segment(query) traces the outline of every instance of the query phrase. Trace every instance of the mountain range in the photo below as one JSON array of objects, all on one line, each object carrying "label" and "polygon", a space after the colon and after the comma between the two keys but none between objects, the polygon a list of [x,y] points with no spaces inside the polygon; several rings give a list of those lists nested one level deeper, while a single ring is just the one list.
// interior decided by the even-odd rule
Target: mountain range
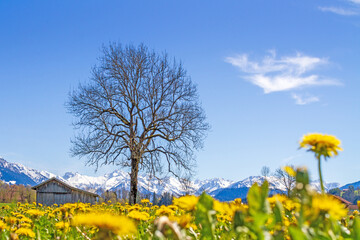
[{"label": "mountain range", "polygon": [[[251,176],[239,181],[228,180],[220,178],[215,178],[203,180],[196,180],[184,185],[176,178],[171,176],[161,179],[151,178],[145,174],[139,174],[138,181],[138,191],[144,194],[152,194],[161,195],[167,192],[176,196],[180,196],[189,193],[199,195],[204,191],[220,201],[229,201],[237,198],[241,198],[245,199],[249,188],[254,183],[261,183],[265,180],[263,176]],[[20,184],[34,186],[54,176],[72,186],[89,191],[100,193],[107,190],[111,191],[130,188],[130,177],[128,173],[120,170],[116,170],[110,173],[98,177],[83,175],[78,173],[68,172],[62,176],[58,176],[49,172],[36,170],[17,163],[11,163],[0,157],[0,180],[9,184]],[[285,187],[281,183],[279,179],[271,175],[267,180],[270,184],[270,193],[280,193],[285,191]],[[340,187],[340,183],[329,183],[325,185],[326,190],[334,188]],[[314,181],[310,184],[319,191],[320,187],[319,181]]]}]

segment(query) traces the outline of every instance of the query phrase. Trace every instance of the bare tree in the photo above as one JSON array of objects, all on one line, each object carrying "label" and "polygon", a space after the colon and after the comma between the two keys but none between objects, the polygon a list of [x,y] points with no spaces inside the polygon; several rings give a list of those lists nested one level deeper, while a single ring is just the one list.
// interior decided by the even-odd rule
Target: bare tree
[{"label": "bare tree", "polygon": [[[295,177],[292,176],[287,173],[287,172],[280,168],[279,168],[275,171],[274,176],[276,177],[280,180],[280,184],[286,189],[287,195],[289,197],[290,197],[291,191],[295,186],[296,181]],[[292,167],[293,169],[293,166],[289,166]]]},{"label": "bare tree", "polygon": [[137,180],[139,170],[145,170],[153,176],[163,173],[162,167],[166,166],[167,171],[179,177],[184,172],[191,172],[194,166],[194,150],[201,148],[207,131],[209,127],[205,120],[205,115],[198,98],[197,89],[184,69],[181,63],[169,59],[166,53],[162,54],[157,54],[143,45],[135,46],[131,45],[123,47],[119,44],[111,44],[103,49],[103,54],[98,65],[93,68],[92,75],[89,83],[80,85],[78,89],[70,93],[67,109],[79,120],[73,124],[79,129],[79,133],[73,141],[72,152],[73,156],[87,157],[87,164],[97,167],[108,164],[116,164],[122,167],[129,167],[131,171],[130,203],[135,203],[137,192]]},{"label": "bare tree", "polygon": [[270,168],[267,166],[263,166],[261,169],[261,175],[265,178],[263,179],[268,180],[267,178],[269,177],[270,172]]},{"label": "bare tree", "polygon": [[193,185],[191,180],[191,176],[186,176],[182,178],[181,177],[180,181],[182,188],[185,194],[188,195],[193,193]]}]

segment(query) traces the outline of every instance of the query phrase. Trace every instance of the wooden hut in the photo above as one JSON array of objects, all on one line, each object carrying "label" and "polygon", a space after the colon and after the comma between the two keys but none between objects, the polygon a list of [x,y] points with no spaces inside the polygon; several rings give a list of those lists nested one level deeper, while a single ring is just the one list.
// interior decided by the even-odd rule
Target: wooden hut
[{"label": "wooden hut", "polygon": [[98,195],[90,192],[75,188],[54,177],[53,177],[31,188],[36,190],[36,202],[45,205],[61,204],[70,203],[74,203],[79,202],[95,204]]},{"label": "wooden hut", "polygon": [[350,202],[339,196],[333,195],[331,195],[343,203],[346,207],[347,208],[350,210],[359,210],[357,205],[353,204]]}]

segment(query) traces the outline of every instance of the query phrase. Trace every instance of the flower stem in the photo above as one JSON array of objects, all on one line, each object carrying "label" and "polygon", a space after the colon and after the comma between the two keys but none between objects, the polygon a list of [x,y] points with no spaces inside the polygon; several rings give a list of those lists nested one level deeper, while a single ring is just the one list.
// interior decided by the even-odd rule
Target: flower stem
[{"label": "flower stem", "polygon": [[319,174],[321,189],[322,194],[326,193],[325,192],[323,182],[321,168],[321,162],[320,155],[317,156],[318,162],[318,166]]}]

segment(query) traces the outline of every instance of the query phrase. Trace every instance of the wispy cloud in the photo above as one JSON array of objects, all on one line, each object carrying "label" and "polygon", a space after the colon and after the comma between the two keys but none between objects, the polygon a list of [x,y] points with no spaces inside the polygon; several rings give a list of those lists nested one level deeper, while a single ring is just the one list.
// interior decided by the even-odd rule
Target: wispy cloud
[{"label": "wispy cloud", "polygon": [[349,16],[360,15],[360,0],[345,0],[347,1],[342,1],[342,6],[322,6],[318,7],[318,9],[324,12],[328,12],[344,16]]},{"label": "wispy cloud", "polygon": [[[339,7],[334,7],[330,6],[332,7],[319,7],[320,10],[324,12],[329,12],[341,15],[348,16],[357,15],[360,13],[358,12],[350,9],[346,9]],[[360,4],[360,1],[358,1],[359,2]]]},{"label": "wispy cloud", "polygon": [[305,96],[293,93],[292,96],[293,100],[294,99],[296,104],[301,105],[305,105],[310,103],[317,102],[320,100],[318,97],[314,96]]},{"label": "wispy cloud", "polygon": [[351,2],[356,4],[360,4],[360,0],[348,0]]},{"label": "wispy cloud", "polygon": [[255,85],[263,89],[264,93],[267,93],[283,91],[287,91],[309,86],[324,85],[339,85],[338,81],[323,78],[313,72],[318,66],[328,64],[328,60],[324,58],[313,57],[298,53],[294,56],[286,56],[277,58],[275,50],[271,50],[269,55],[265,56],[261,61],[250,61],[247,54],[241,54],[234,57],[227,57],[226,61],[239,68],[242,72],[246,74],[244,78],[248,80]]},{"label": "wispy cloud", "polygon": [[281,165],[290,164],[292,164],[290,163],[294,161],[293,160],[298,158],[304,155],[302,154],[298,154],[296,155],[290,156],[281,160]]}]

